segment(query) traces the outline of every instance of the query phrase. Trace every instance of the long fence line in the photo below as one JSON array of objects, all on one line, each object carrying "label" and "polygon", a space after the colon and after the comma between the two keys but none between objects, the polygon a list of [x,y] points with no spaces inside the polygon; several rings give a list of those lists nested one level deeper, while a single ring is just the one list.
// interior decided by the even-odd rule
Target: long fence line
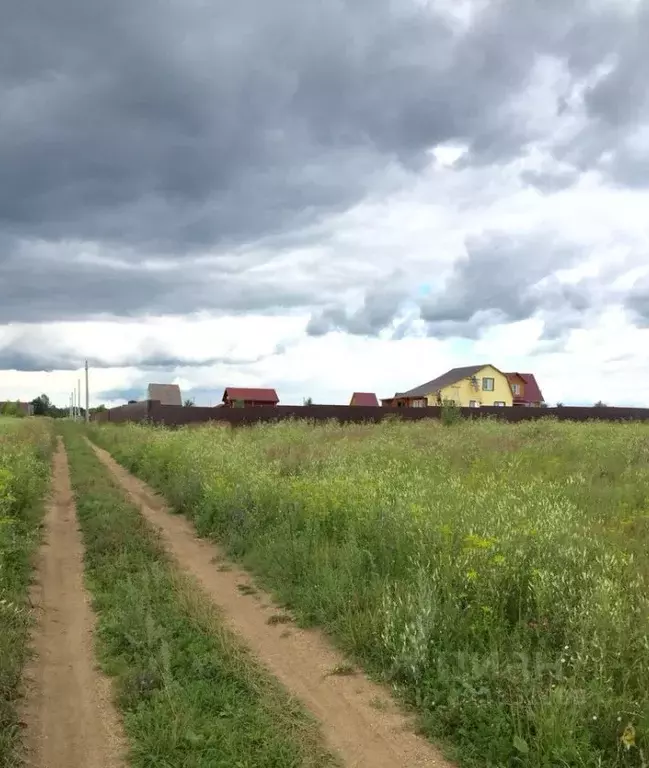
[{"label": "long fence line", "polygon": [[[102,422],[120,423],[127,422],[143,422],[174,427],[211,422],[239,426],[290,419],[317,421],[333,420],[344,423],[380,422],[390,417],[396,417],[403,420],[440,419],[443,411],[440,407],[414,408],[328,405],[233,408],[215,407],[191,407],[163,405],[158,401],[147,400],[118,407],[94,414],[92,420]],[[649,421],[649,408],[603,407],[565,407],[552,408],[501,407],[459,408],[463,417],[472,418],[494,417],[510,422],[516,422],[552,416],[560,420],[583,421],[593,420],[608,421]]]}]

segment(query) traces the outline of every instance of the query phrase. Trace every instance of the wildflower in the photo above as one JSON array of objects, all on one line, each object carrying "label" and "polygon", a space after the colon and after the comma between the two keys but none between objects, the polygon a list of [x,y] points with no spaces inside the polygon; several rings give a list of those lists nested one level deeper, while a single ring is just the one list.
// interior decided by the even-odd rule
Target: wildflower
[{"label": "wildflower", "polygon": [[620,738],[621,742],[628,751],[631,747],[635,746],[635,729],[632,724],[628,724],[625,728]]},{"label": "wildflower", "polygon": [[496,539],[490,538],[483,538],[474,534],[469,534],[464,541],[466,549],[489,549],[496,543]]},{"label": "wildflower", "polygon": [[474,570],[469,570],[466,574],[467,578],[472,581],[477,579],[478,575],[478,573]]}]

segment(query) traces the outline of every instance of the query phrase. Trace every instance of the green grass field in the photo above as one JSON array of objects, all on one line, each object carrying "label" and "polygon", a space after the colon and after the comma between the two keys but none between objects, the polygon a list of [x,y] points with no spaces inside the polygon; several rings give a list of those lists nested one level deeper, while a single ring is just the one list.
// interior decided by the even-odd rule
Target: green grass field
[{"label": "green grass field", "polygon": [[47,483],[52,440],[49,422],[6,418],[0,417],[0,768],[10,768],[19,764],[17,752],[20,731],[16,707],[22,668],[26,658],[30,616],[27,598],[32,569],[31,557],[40,539],[39,526],[43,512],[42,502]]},{"label": "green grass field", "polygon": [[342,427],[287,423],[235,430],[211,427],[173,431],[135,426],[92,428],[93,437],[128,467],[162,491],[176,508],[192,518],[200,534],[217,538],[307,621],[325,627],[342,647],[364,663],[366,668],[390,681],[419,714],[427,735],[452,746],[464,766],[605,767],[646,765],[649,720],[649,426],[534,422],[512,425],[481,421],[444,426],[436,422]]}]

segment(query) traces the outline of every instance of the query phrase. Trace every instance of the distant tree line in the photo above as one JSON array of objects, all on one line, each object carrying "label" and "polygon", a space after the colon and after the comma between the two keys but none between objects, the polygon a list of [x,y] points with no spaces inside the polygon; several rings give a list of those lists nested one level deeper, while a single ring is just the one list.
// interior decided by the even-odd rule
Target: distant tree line
[{"label": "distant tree line", "polygon": [[[43,394],[31,401],[34,416],[47,416],[51,418],[65,418],[69,417],[69,407],[61,408],[53,404],[47,394]],[[98,406],[90,409],[90,414],[107,410],[106,406],[102,404]],[[85,415],[85,409],[81,407],[79,411],[83,418]]]}]

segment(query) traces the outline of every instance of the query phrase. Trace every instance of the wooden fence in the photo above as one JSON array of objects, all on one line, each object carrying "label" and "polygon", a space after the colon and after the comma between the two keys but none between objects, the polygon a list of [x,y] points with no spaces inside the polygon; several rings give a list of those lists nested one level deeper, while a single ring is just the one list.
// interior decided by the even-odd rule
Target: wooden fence
[{"label": "wooden fence", "polygon": [[[438,407],[415,408],[327,405],[235,408],[191,407],[163,405],[158,401],[149,400],[118,407],[94,414],[93,421],[117,423],[128,422],[145,422],[172,427],[211,422],[239,426],[290,419],[317,421],[333,420],[343,423],[379,422],[390,417],[396,417],[403,420],[440,419],[442,409]],[[649,409],[644,408],[588,407],[566,407],[553,408],[499,407],[466,408],[460,409],[462,416],[468,418],[478,418],[493,417],[510,422],[516,422],[552,416],[560,420],[581,421],[595,420],[604,421],[649,421]]]}]

